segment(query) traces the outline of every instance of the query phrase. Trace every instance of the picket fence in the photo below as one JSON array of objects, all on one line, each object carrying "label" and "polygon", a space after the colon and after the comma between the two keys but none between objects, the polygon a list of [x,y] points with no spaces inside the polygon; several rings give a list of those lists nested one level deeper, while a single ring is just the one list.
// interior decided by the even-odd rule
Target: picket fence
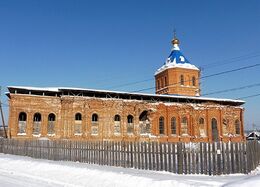
[{"label": "picket fence", "polygon": [[128,168],[133,168],[146,170],[167,171],[178,174],[198,174],[215,175],[241,173],[248,173],[256,168],[260,161],[260,144],[256,141],[252,141],[236,143],[231,142],[227,143],[220,142],[210,143],[169,143],[147,142],[130,142],[122,141],[118,142],[112,141],[84,141],[62,140],[28,140],[6,139],[0,139],[0,153],[27,156],[40,159],[56,160],[61,161],[76,161],[84,163],[121,167]]}]

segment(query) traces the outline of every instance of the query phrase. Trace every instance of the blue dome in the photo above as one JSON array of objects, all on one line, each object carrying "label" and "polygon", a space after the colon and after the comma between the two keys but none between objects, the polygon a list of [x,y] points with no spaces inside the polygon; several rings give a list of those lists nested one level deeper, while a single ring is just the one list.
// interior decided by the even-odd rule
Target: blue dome
[{"label": "blue dome", "polygon": [[171,52],[168,58],[170,61],[170,62],[174,62],[174,60],[176,64],[180,64],[189,63],[189,62],[186,58],[180,51],[179,49],[174,48]]}]

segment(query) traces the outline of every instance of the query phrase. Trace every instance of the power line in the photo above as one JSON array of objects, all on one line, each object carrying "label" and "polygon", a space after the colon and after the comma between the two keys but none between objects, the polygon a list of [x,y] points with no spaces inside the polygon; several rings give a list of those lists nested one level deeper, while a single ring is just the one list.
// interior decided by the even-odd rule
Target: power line
[{"label": "power line", "polygon": [[243,99],[255,97],[260,96],[260,92],[259,94],[256,94],[242,97],[236,99]]},{"label": "power line", "polygon": [[215,92],[211,92],[201,95],[203,96],[215,94],[222,93],[230,92],[244,89],[249,88],[260,86],[260,83],[256,83],[256,84],[247,85],[239,87],[229,89],[216,91]]},{"label": "power line", "polygon": [[[233,72],[240,71],[246,69],[252,68],[255,67],[260,66],[260,63],[252,65],[242,67],[235,69],[225,71],[217,73],[212,74],[210,75],[202,76],[201,78],[197,78],[196,80],[203,79],[207,78],[221,75]],[[132,92],[137,92],[149,90],[156,88],[155,86],[153,87],[151,87],[138,90]],[[178,82],[173,84],[167,85],[170,86],[179,84],[182,82]],[[186,82],[190,82],[190,80],[185,80],[187,81],[183,81]]]},{"label": "power line", "polygon": [[215,76],[224,74],[238,71],[251,68],[255,67],[260,66],[260,63],[257,64],[246,66],[239,68],[231,70],[229,70],[213,74],[201,77],[201,79],[207,78]]},{"label": "power line", "polygon": [[[253,58],[259,57],[260,55],[260,54],[252,55],[251,55],[247,54],[249,55],[238,56],[240,57],[235,57],[225,60],[219,61],[212,63],[211,63],[204,65],[200,66],[204,69],[206,69],[222,65],[233,63],[239,61],[247,60]],[[225,63],[219,63],[221,62],[225,62]],[[228,61],[226,62],[224,61]]]},{"label": "power line", "polygon": [[[259,57],[260,56],[259,52],[253,52],[255,53],[251,53],[244,55],[236,57],[232,57],[232,58],[220,61],[219,61],[212,63],[211,63],[204,65],[201,66],[201,69],[206,69],[222,65],[228,64],[239,61],[247,60],[253,58]],[[123,87],[131,85],[140,84],[138,83],[146,82],[154,80],[153,78],[149,78],[151,79],[147,79],[133,82],[126,83],[124,84],[120,84],[117,86],[118,85],[111,87],[107,88],[110,89],[111,89]],[[227,61],[226,63],[221,63],[219,62],[224,62]],[[257,54],[255,55],[251,56],[253,55],[251,54]]]}]

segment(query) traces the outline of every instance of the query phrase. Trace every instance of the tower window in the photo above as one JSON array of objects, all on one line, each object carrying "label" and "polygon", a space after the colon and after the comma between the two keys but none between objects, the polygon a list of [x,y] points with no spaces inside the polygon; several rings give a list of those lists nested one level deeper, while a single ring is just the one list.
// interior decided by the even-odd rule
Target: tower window
[{"label": "tower window", "polygon": [[164,83],[165,81],[165,86],[168,86],[167,79],[166,75],[164,78],[165,79]]},{"label": "tower window", "polygon": [[182,74],[180,77],[180,84],[183,85],[184,85],[184,76]]},{"label": "tower window", "polygon": [[161,78],[162,88],[164,87],[164,80],[165,79]]},{"label": "tower window", "polygon": [[196,86],[196,79],[193,75],[192,80],[192,86]]}]

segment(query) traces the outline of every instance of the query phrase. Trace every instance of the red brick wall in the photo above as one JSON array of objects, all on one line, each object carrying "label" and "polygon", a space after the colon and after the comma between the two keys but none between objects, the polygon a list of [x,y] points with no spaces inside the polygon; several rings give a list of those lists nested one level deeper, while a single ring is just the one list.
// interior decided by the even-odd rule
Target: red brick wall
[{"label": "red brick wall", "polygon": [[[42,117],[41,132],[41,137],[54,138],[83,139],[88,140],[92,139],[99,140],[118,140],[141,141],[163,141],[176,142],[180,141],[207,142],[212,140],[211,127],[211,119],[216,117],[218,124],[219,139],[225,141],[241,141],[244,139],[243,120],[243,108],[228,106],[230,107],[210,103],[197,105],[193,104],[169,103],[164,103],[160,102],[154,103],[143,101],[115,99],[105,99],[85,97],[80,97],[66,96],[60,97],[11,94],[9,120],[9,130],[12,138],[39,138],[32,135],[33,123],[33,115],[37,112],[41,113]],[[146,110],[149,112],[149,119],[151,123],[151,136],[140,135],[139,120],[140,114]],[[27,122],[26,135],[18,135],[18,117],[20,112],[26,112],[27,116]],[[48,115],[53,112],[56,116],[55,129],[55,136],[48,136],[47,131]],[[75,115],[76,113],[82,113],[82,135],[74,135]],[[98,113],[99,135],[91,135],[92,114]],[[222,119],[224,115],[230,117],[229,132],[229,136],[222,136]],[[180,120],[185,116],[188,120],[188,129],[189,135],[183,137],[180,133]],[[114,115],[120,115],[121,119],[121,132],[118,136],[114,134]],[[205,119],[205,125],[207,137],[199,137],[199,129],[198,120],[201,116]],[[131,114],[134,118],[134,131],[133,135],[127,134],[127,116]],[[173,116],[177,118],[177,135],[170,135],[170,123]],[[233,123],[235,119],[241,119],[241,135],[234,135],[234,125]],[[164,116],[165,135],[159,135],[159,118]]]}]

